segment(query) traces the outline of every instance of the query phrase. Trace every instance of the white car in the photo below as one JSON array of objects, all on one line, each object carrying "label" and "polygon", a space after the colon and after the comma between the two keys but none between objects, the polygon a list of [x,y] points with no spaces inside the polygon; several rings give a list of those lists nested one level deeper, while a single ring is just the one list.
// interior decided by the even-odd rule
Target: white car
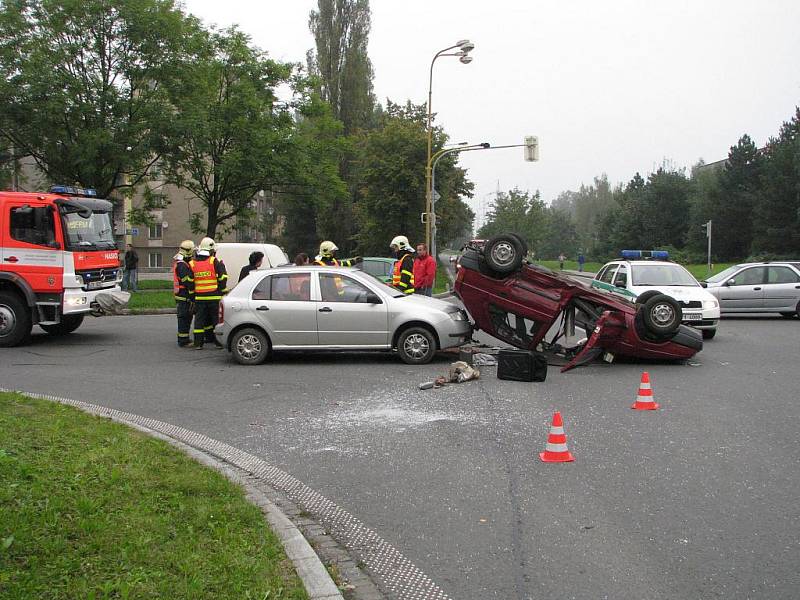
[{"label": "white car", "polygon": [[[715,337],[720,316],[720,306],[717,298],[704,289],[691,273],[682,266],[667,260],[667,253],[660,251],[623,251],[621,259],[610,262],[603,266],[590,284],[593,288],[616,295],[634,302],[640,303],[656,293],[663,293],[675,299],[681,306],[683,323],[701,330],[705,340]],[[653,255],[654,259],[642,259],[648,255]]]}]

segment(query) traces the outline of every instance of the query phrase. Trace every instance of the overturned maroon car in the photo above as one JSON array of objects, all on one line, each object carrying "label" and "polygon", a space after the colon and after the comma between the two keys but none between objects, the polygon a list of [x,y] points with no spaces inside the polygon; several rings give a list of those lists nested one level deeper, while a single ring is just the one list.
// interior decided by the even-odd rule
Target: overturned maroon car
[{"label": "overturned maroon car", "polygon": [[[702,332],[681,324],[682,310],[673,298],[655,291],[640,295],[635,303],[590,289],[570,278],[525,260],[527,249],[525,242],[517,235],[509,233],[496,236],[482,244],[467,244],[457,264],[457,273],[454,291],[472,317],[475,327],[518,348],[543,352],[561,359],[563,371],[602,357],[609,361],[615,356],[667,360],[689,359],[702,349]],[[585,336],[576,335],[576,329],[585,331]]]}]

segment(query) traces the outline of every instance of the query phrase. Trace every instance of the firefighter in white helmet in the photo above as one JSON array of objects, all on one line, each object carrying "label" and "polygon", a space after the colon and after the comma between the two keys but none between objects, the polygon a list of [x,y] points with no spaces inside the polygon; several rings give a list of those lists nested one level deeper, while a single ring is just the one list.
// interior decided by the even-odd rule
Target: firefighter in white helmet
[{"label": "firefighter in white helmet", "polygon": [[179,252],[174,256],[173,271],[173,290],[177,313],[177,342],[179,347],[186,347],[191,345],[190,332],[192,317],[194,310],[194,280],[192,270],[188,263],[193,257],[195,245],[191,240],[184,240],[179,247]]},{"label": "firefighter in white helmet", "polygon": [[336,259],[335,254],[338,250],[338,248],[334,242],[327,240],[320,243],[318,256],[313,264],[324,266],[336,266],[351,267],[363,261],[361,256],[348,259]]},{"label": "firefighter in white helmet", "polygon": [[415,291],[413,270],[413,266],[415,253],[413,247],[410,246],[408,238],[402,234],[394,237],[390,243],[390,248],[396,260],[393,272],[392,285],[404,294],[413,294]]},{"label": "firefighter in white helmet", "polygon": [[228,277],[224,263],[215,257],[215,241],[209,237],[201,239],[196,258],[189,263],[192,271],[194,280],[194,296],[196,308],[194,328],[194,348],[201,349],[206,341],[212,343],[218,348],[223,348],[222,344],[215,338],[213,329],[218,319],[219,303],[226,291]]}]

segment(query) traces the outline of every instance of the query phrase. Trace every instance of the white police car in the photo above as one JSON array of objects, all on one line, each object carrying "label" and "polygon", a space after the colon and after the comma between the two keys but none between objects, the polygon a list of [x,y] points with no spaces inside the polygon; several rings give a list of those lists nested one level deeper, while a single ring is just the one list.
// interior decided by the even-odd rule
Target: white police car
[{"label": "white police car", "polygon": [[720,316],[720,308],[718,300],[698,283],[692,274],[683,267],[668,260],[668,252],[660,251],[622,250],[620,259],[610,262],[603,266],[592,281],[591,286],[596,289],[617,295],[636,303],[642,303],[656,293],[663,293],[675,299],[682,306],[682,323],[701,329],[704,339],[710,339],[715,336]]}]

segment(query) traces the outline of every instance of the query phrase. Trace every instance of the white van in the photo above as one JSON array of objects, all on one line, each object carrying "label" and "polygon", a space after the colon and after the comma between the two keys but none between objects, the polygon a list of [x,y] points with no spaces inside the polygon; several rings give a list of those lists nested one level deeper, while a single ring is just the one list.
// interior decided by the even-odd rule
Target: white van
[{"label": "white van", "polygon": [[265,255],[260,269],[266,269],[288,264],[289,260],[285,252],[278,245],[263,243],[216,243],[216,255],[225,265],[229,277],[228,288],[233,288],[238,282],[241,268],[248,264],[250,254],[257,251],[261,252]]}]

